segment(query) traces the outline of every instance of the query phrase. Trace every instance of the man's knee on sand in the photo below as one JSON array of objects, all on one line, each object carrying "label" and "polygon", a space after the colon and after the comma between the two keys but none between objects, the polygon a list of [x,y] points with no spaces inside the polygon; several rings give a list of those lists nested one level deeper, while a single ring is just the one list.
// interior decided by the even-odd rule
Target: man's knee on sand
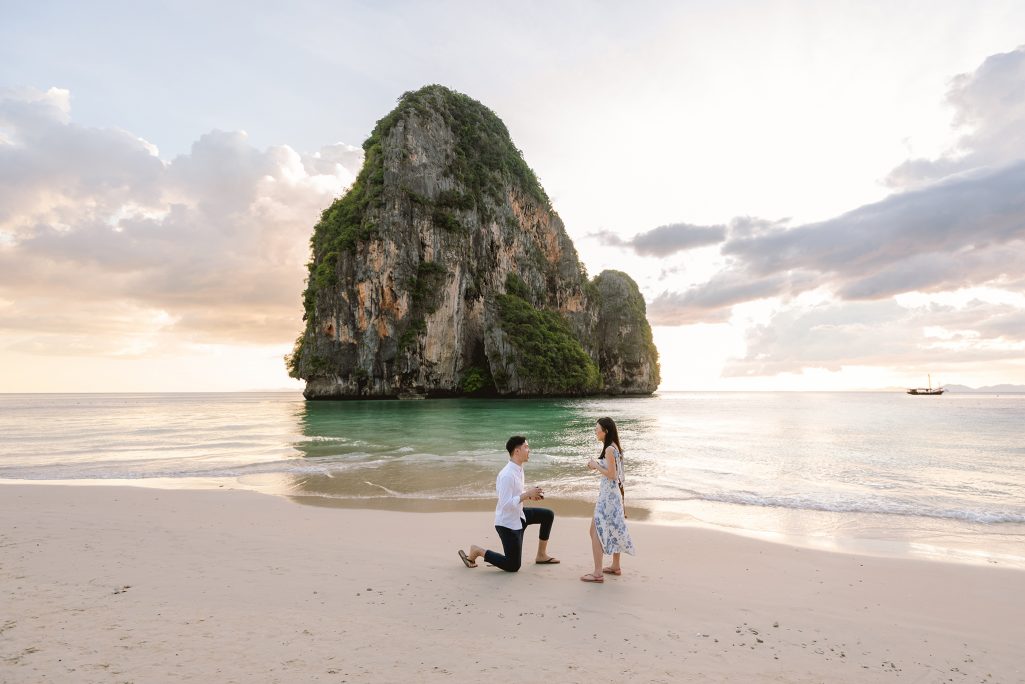
[{"label": "man's knee on sand", "polygon": [[495,551],[487,550],[483,557],[486,562],[507,572],[517,572],[521,567],[522,551],[518,552],[514,549],[506,549],[509,555],[503,555]]},{"label": "man's knee on sand", "polygon": [[517,572],[521,568],[522,562],[522,551],[519,553],[511,553],[506,559],[505,567],[502,569],[508,572]]}]

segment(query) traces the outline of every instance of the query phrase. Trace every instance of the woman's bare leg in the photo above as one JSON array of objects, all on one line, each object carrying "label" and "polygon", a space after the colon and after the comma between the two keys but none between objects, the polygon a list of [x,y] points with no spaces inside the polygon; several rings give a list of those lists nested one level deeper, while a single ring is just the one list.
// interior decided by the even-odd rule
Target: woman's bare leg
[{"label": "woman's bare leg", "polygon": [[603,573],[602,569],[603,549],[595,527],[593,518],[590,527],[590,534],[592,545],[592,550],[594,565],[593,577],[601,577]]}]

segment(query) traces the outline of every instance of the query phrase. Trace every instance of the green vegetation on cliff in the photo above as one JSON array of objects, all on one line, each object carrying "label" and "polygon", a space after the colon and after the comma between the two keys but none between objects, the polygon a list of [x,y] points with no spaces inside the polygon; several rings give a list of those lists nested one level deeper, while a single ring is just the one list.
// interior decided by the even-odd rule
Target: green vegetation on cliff
[{"label": "green vegetation on cliff", "polygon": [[460,389],[468,395],[495,394],[495,383],[486,364],[483,367],[477,366],[472,367],[465,372],[460,383]]},{"label": "green vegetation on cliff", "polygon": [[357,241],[370,237],[376,230],[368,211],[371,207],[379,208],[383,201],[384,187],[380,139],[372,135],[364,144],[365,158],[364,164],[353,185],[345,195],[335,201],[322,213],[320,221],[315,225],[310,242],[313,255],[307,266],[308,270],[307,286],[303,293],[304,319],[310,317],[316,304],[316,292],[337,285],[337,266],[339,253],[352,250]]},{"label": "green vegetation on cliff", "polygon": [[519,355],[517,362],[521,376],[532,383],[548,387],[557,392],[571,394],[590,393],[601,389],[602,381],[598,367],[573,334],[564,318],[558,313],[537,308],[521,296],[526,293],[526,288],[518,277],[512,274],[507,279],[507,294],[497,296],[498,311],[503,331]]},{"label": "green vegetation on cliff", "polygon": [[419,335],[426,333],[426,317],[436,311],[438,294],[448,275],[447,269],[436,262],[419,262],[417,270],[417,275],[406,284],[411,296],[410,309],[408,319],[408,326],[399,339],[399,350],[402,351],[411,346]]},{"label": "green vegetation on cliff", "polygon": [[456,135],[456,146],[447,172],[466,188],[480,210],[484,209],[486,199],[499,204],[503,199],[502,192],[507,183],[519,189],[546,209],[551,209],[550,201],[533,171],[526,163],[520,150],[516,148],[504,123],[489,108],[467,96],[437,85],[404,95],[416,102],[434,102],[440,104],[438,111]]},{"label": "green vegetation on cliff", "polygon": [[440,85],[428,85],[416,91],[408,91],[402,95],[396,108],[378,122],[368,143],[385,138],[396,124],[407,117],[415,115],[425,120],[437,113],[454,135],[455,147],[445,170],[465,191],[446,198],[444,192],[438,199],[438,205],[466,209],[476,208],[480,211],[486,211],[486,199],[496,204],[503,201],[502,191],[507,184],[512,185],[547,209],[551,210],[551,203],[536,176],[512,141],[507,127],[493,111],[473,98]]}]

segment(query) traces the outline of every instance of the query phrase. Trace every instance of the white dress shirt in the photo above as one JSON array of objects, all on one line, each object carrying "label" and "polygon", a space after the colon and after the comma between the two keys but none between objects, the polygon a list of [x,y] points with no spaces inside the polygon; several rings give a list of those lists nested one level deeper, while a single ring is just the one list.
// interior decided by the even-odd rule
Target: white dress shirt
[{"label": "white dress shirt", "polygon": [[496,489],[498,500],[495,515],[495,525],[515,530],[523,529],[522,521],[524,517],[523,506],[520,496],[525,492],[524,481],[524,472],[522,466],[510,460],[497,476],[496,483]]}]

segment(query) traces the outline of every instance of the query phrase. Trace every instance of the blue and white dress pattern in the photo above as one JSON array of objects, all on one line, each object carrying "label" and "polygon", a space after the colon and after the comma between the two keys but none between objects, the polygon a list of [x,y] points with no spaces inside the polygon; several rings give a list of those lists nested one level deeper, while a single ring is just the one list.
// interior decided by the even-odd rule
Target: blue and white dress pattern
[{"label": "blue and white dress pattern", "polygon": [[[634,546],[626,525],[623,499],[619,487],[623,477],[623,465],[622,456],[614,444],[611,445],[616,461],[616,481],[602,476],[598,498],[594,514],[594,521],[597,533],[605,554],[622,553],[635,554]],[[606,468],[606,460],[604,455],[597,461],[602,468]]]}]

